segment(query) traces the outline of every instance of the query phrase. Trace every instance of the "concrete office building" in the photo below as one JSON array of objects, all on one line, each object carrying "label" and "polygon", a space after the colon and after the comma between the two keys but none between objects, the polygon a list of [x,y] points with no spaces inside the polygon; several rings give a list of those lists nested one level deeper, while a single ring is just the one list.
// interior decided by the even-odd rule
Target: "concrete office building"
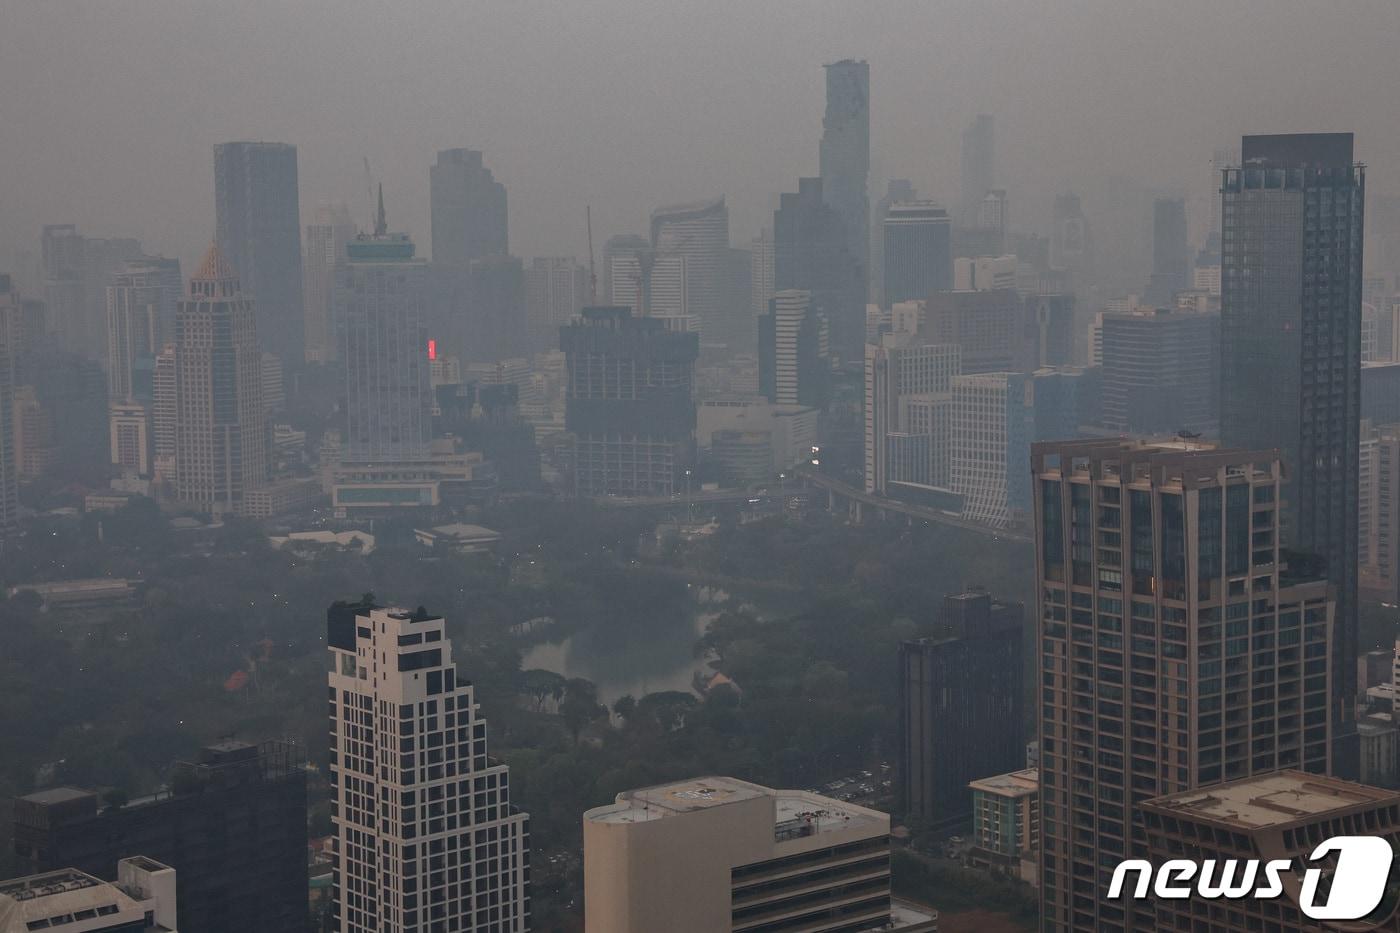
[{"label": "concrete office building", "polygon": [[931,342],[961,346],[963,373],[1028,372],[1038,367],[1039,330],[1033,318],[1029,315],[1019,294],[1013,289],[982,291],[939,291],[929,296],[926,304],[923,334]]},{"label": "concrete office building", "polygon": [[936,919],[891,901],[889,815],[805,791],[773,789],[727,777],[704,777],[620,793],[614,803],[584,813],[585,929],[590,933],[742,933],[786,929],[825,933],[871,930],[930,933],[936,929]]},{"label": "concrete office building", "polygon": [[525,271],[525,315],[531,353],[551,350],[557,345],[559,328],[567,325],[588,302],[588,271],[577,263],[573,257],[540,257],[534,259]]},{"label": "concrete office building", "polygon": [[328,778],[332,787],[335,857],[332,908],[339,933],[378,933],[383,930],[445,929],[522,933],[530,929],[530,852],[527,815],[511,805],[508,767],[487,756],[487,732],[469,680],[460,677],[443,618],[417,611],[338,603],[328,609],[329,697],[332,748]]},{"label": "concrete office building", "polygon": [[938,622],[947,633],[899,645],[899,749],[896,788],[905,816],[931,829],[953,831],[968,823],[973,813],[969,781],[1018,767],[1024,755],[1021,648],[1024,607],[1019,603],[996,599],[983,590],[974,589],[945,597]]},{"label": "concrete office building", "polygon": [[100,809],[96,792],[56,787],[14,800],[12,836],[18,866],[25,872],[38,873],[72,868],[106,880],[120,880],[118,862],[127,853],[140,852],[178,869],[179,929],[212,933],[243,933],[250,930],[301,930],[306,922],[306,776],[304,755],[297,747],[274,741],[259,746],[227,741],[201,750],[195,761],[176,763],[168,788],[151,797],[132,799],[124,807]]},{"label": "concrete office building", "polygon": [[1400,602],[1400,425],[1391,424],[1372,429],[1362,441],[1359,462],[1359,484],[1358,546],[1359,586],[1368,598],[1392,605]]},{"label": "concrete office building", "polygon": [[1157,930],[1143,906],[1104,900],[1117,861],[1147,855],[1142,804],[1148,799],[1293,767],[1321,774],[1332,765],[1328,656],[1334,608],[1325,576],[1302,560],[1290,565],[1278,537],[1283,467],[1276,451],[1220,451],[1196,443],[1090,440],[1033,445],[1037,562],[1042,840],[1042,924],[1047,931]]},{"label": "concrete office building", "polygon": [[870,98],[869,67],[867,62],[848,59],[825,65],[826,102],[819,156],[822,196],[840,218],[847,253],[857,263],[858,302],[864,304],[868,279],[870,206],[868,192],[870,161]]},{"label": "concrete office building", "polygon": [[262,372],[255,317],[255,301],[243,293],[237,275],[216,244],[210,248],[190,282],[186,297],[179,304],[176,321],[175,361],[176,379],[176,497],[187,506],[218,515],[238,511],[244,493],[267,482],[269,471],[265,418],[261,395]]},{"label": "concrete office building", "polygon": [[129,400],[124,402],[112,402],[109,406],[109,424],[111,463],[121,468],[123,472],[145,477],[152,473],[151,448],[147,410],[142,404]]},{"label": "concrete office building", "polygon": [[565,394],[567,428],[573,435],[574,490],[576,495],[669,496],[675,492],[684,470],[693,466],[695,447],[694,365],[699,353],[698,335],[671,331],[658,318],[634,317],[626,307],[585,308],[575,322],[561,331],[561,348],[566,355],[567,383]]},{"label": "concrete office building", "polygon": [[1115,433],[1148,436],[1167,436],[1183,431],[1214,436],[1217,428],[1220,369],[1220,318],[1218,314],[1149,309],[1126,312],[1107,312],[1102,315],[1102,425]]},{"label": "concrete office building", "polygon": [[178,261],[174,261],[173,279],[170,266],[163,261],[139,260],[126,264],[105,289],[107,316],[107,370],[109,398],[119,402],[131,398],[149,398],[150,385],[143,385],[138,370],[143,363],[147,368],[165,340],[173,336],[175,314],[180,292]]},{"label": "concrete office building", "polygon": [[306,226],[303,263],[303,287],[305,344],[305,361],[311,363],[325,363],[337,359],[337,326],[334,314],[337,270],[346,259],[346,246],[355,236],[357,231],[346,204],[335,204],[318,207],[314,222]]},{"label": "concrete office building", "polygon": [[153,369],[151,423],[153,466],[155,477],[159,480],[169,482],[176,478],[175,462],[178,440],[177,370],[175,345],[171,343],[164,346],[156,357]]},{"label": "concrete office building", "polygon": [[[1282,770],[1202,789],[1174,793],[1143,802],[1142,808],[1148,845],[1145,856],[1156,866],[1170,859],[1187,859],[1199,865],[1208,860],[1287,860],[1296,866],[1304,863],[1321,840],[1340,835],[1384,837],[1393,848],[1400,846],[1400,793],[1296,770]],[[1264,930],[1315,931],[1374,928],[1369,925],[1312,921],[1300,911],[1298,878],[1292,872],[1284,874],[1284,892],[1277,898],[1246,897],[1220,902],[1194,897],[1186,899],[1155,898],[1155,930],[1206,929],[1227,933]],[[1394,929],[1394,923],[1385,923],[1373,929]]]},{"label": "concrete office building", "polygon": [[1290,546],[1323,557],[1338,598],[1337,619],[1331,651],[1334,729],[1340,752],[1336,765],[1340,777],[1355,775],[1351,730],[1357,648],[1357,536],[1360,399],[1360,336],[1365,168],[1354,162],[1351,133],[1243,137],[1241,165],[1222,174],[1223,218],[1220,429],[1222,444],[1255,449],[1277,447],[1289,474],[1281,520]]},{"label": "concrete office building", "polygon": [[[651,213],[650,222],[651,247],[661,256],[681,257],[685,307],[677,308],[663,300],[653,271],[653,305],[647,310],[662,313],[695,315],[699,319],[702,338],[718,337],[729,330],[732,309],[726,306],[726,278],[729,244],[729,227],[727,206],[722,196],[709,200],[658,208]],[[666,289],[667,293],[680,292],[682,283],[676,282]]]},{"label": "concrete office building", "polygon": [[984,373],[954,376],[951,383],[950,488],[962,498],[962,517],[999,529],[1023,521],[1030,506],[1028,466],[1031,433],[1034,427],[1028,376],[1021,373]]},{"label": "concrete office building", "polygon": [[347,244],[347,258],[341,266],[336,301],[345,384],[346,427],[344,460],[358,462],[410,461],[427,459],[432,438],[432,395],[429,378],[427,312],[427,262],[415,256],[415,246],[407,234],[388,232],[381,187],[375,233],[358,236]]},{"label": "concrete office building", "polygon": [[297,155],[295,145],[266,142],[232,142],[215,145],[216,242],[244,287],[245,294],[256,300],[257,333],[261,349],[278,354],[288,366],[298,366],[304,357],[305,340],[302,289],[303,282]]},{"label": "concrete office building", "polygon": [[108,355],[106,287],[128,262],[146,259],[139,242],[131,238],[95,238],[82,236],[72,224],[43,226],[41,243],[47,325],[48,332],[54,335],[63,349],[89,360],[104,361]]},{"label": "concrete office building", "polygon": [[886,210],[882,224],[884,301],[887,305],[908,300],[923,300],[936,291],[953,288],[953,268],[951,220],[943,207],[931,201],[892,203]]},{"label": "concrete office building", "polygon": [[491,170],[484,166],[482,153],[476,150],[456,148],[438,151],[434,166],[430,166],[430,184],[432,255],[434,263],[464,268],[473,260],[509,254],[507,194],[504,185],[494,179]]},{"label": "concrete office building", "polygon": [[[957,346],[919,343],[912,335],[889,336],[879,345],[866,344],[865,363],[865,491],[885,495],[890,480],[947,488],[950,448],[952,378],[960,374],[960,352]],[[915,456],[924,469],[913,469],[908,457],[893,456],[897,452],[911,454],[914,450],[925,451]]]},{"label": "concrete office building", "polygon": [[177,874],[174,869],[143,856],[122,859],[118,864],[116,882],[104,882],[89,874],[73,869],[66,869],[0,882],[0,933],[22,933],[42,929],[61,929],[67,933],[177,933]]},{"label": "concrete office building", "polygon": [[602,292],[598,297],[609,305],[630,307],[637,315],[643,311],[637,300],[637,285],[639,273],[635,264],[637,252],[651,249],[648,240],[636,234],[623,234],[609,237],[601,252]]},{"label": "concrete office building", "polygon": [[750,313],[755,317],[767,312],[769,303],[774,293],[774,245],[772,230],[765,227],[759,235],[750,241]]}]

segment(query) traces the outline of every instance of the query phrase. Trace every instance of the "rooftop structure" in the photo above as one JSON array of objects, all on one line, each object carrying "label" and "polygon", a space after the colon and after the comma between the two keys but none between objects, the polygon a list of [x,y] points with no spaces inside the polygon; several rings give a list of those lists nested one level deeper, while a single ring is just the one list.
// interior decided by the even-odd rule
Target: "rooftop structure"
[{"label": "rooftop structure", "polygon": [[107,882],[84,872],[69,868],[0,882],[0,933],[28,933],[35,930],[58,929],[68,933],[175,933],[176,873],[171,867],[142,856],[119,861],[117,883]]}]

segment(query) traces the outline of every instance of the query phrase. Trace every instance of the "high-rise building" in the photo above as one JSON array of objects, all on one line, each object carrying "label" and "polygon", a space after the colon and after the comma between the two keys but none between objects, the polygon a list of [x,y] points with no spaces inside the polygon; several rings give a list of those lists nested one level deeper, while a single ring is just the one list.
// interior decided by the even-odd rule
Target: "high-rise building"
[{"label": "high-rise building", "polygon": [[754,238],[750,245],[751,267],[751,288],[750,311],[753,316],[759,316],[766,313],[775,290],[774,279],[774,243],[771,229],[765,227],[761,234]]},{"label": "high-rise building", "polygon": [[1105,312],[1101,322],[1102,425],[1115,433],[1145,436],[1167,436],[1183,431],[1195,434],[1214,434],[1217,428],[1220,343],[1220,315],[1163,309],[1143,309],[1127,312]]},{"label": "high-rise building", "polygon": [[984,590],[974,589],[943,598],[939,635],[902,643],[899,649],[899,745],[897,791],[906,817],[931,828],[950,830],[966,825],[973,813],[969,781],[1014,769],[1023,762],[1025,740],[1021,710],[1023,689],[1021,654],[1024,606],[994,598]]},{"label": "high-rise building", "polygon": [[147,412],[144,404],[129,399],[125,401],[112,401],[109,407],[109,425],[111,462],[126,472],[141,476],[149,476],[151,472],[151,451]]},{"label": "high-rise building", "polygon": [[173,337],[175,312],[181,292],[178,260],[143,259],[130,262],[111,279],[105,290],[107,331],[107,372],[110,397],[116,401],[148,397],[150,389],[144,370],[148,370],[156,353],[165,341]]},{"label": "high-rise building", "polygon": [[783,192],[774,218],[774,293],[794,289],[810,292],[812,306],[828,320],[831,331],[831,347],[841,360],[862,360],[865,337],[865,310],[862,262],[849,250],[842,216],[823,199],[824,180],[820,178],[801,178],[797,193]]},{"label": "high-rise building", "polygon": [[415,246],[407,234],[388,232],[381,186],[374,234],[359,235],[347,244],[347,261],[341,265],[336,304],[341,336],[340,357],[345,370],[346,402],[345,459],[358,462],[384,462],[427,459],[432,435],[432,394],[429,376],[427,314],[427,261],[415,257]]},{"label": "high-rise building", "polygon": [[1157,198],[1153,205],[1153,268],[1146,295],[1147,303],[1159,307],[1171,307],[1174,303],[1174,293],[1192,287],[1192,268],[1187,244],[1188,232],[1184,198]]},{"label": "high-rise building", "polygon": [[976,115],[962,134],[960,223],[964,226],[980,226],[978,214],[984,197],[993,189],[995,182],[995,140],[994,121],[992,115],[983,113]]},{"label": "high-rise building", "polygon": [[457,148],[438,151],[436,163],[430,167],[430,188],[433,262],[465,268],[472,260],[508,255],[508,218],[506,189],[483,164],[483,154],[476,150]]},{"label": "high-rise building", "polygon": [[1338,776],[1354,776],[1354,742],[1350,739],[1357,649],[1357,535],[1360,398],[1360,316],[1365,169],[1353,161],[1351,133],[1243,137],[1241,166],[1223,172],[1220,427],[1222,443],[1235,447],[1278,448],[1288,472],[1281,522],[1291,547],[1323,557],[1338,600],[1331,657]]},{"label": "high-rise building", "polygon": [[256,302],[256,332],[261,348],[279,355],[287,365],[300,365],[305,347],[302,258],[297,157],[297,149],[291,144],[266,142],[231,142],[215,145],[216,241],[247,295]]},{"label": "high-rise building", "polygon": [[357,233],[346,204],[320,206],[313,223],[306,225],[303,264],[303,298],[305,307],[304,322],[306,338],[305,360],[312,363],[324,363],[336,359],[337,333],[334,310],[336,271],[346,258],[346,245]]},{"label": "high-rise building", "polygon": [[956,345],[923,344],[911,335],[887,335],[880,345],[867,344],[865,364],[865,491],[883,495],[891,481],[947,488],[949,484],[952,379],[960,373],[960,351]]},{"label": "high-rise building", "polygon": [[[1254,776],[1205,789],[1172,793],[1144,802],[1142,809],[1148,844],[1146,857],[1154,867],[1182,858],[1196,865],[1261,864],[1280,859],[1297,866],[1306,862],[1319,842],[1332,836],[1363,836],[1384,838],[1393,849],[1400,845],[1400,793],[1292,769]],[[1229,901],[1228,911],[1200,899],[1155,898],[1156,930],[1181,930],[1203,927],[1210,912],[1208,929],[1222,933],[1268,930],[1322,930],[1348,926],[1311,920],[1300,908],[1298,885],[1285,882],[1281,896],[1273,898],[1247,896]],[[1394,926],[1392,921],[1373,928]],[[1368,922],[1349,925],[1364,928]],[[1284,879],[1296,877],[1285,871]]]},{"label": "high-rise building", "polygon": [[173,481],[176,476],[175,463],[178,433],[177,373],[175,344],[165,345],[155,359],[153,374],[151,425],[153,459],[153,469],[157,478],[164,481]]},{"label": "high-rise building", "polygon": [[559,328],[568,324],[581,308],[588,303],[588,272],[571,257],[543,257],[534,259],[525,273],[525,309],[531,352],[545,352],[557,346]]},{"label": "high-rise building", "polygon": [[652,306],[647,309],[652,312],[690,314],[698,317],[702,338],[707,342],[719,342],[729,332],[733,310],[726,303],[726,278],[729,243],[728,214],[723,196],[711,200],[658,208],[652,212],[650,220],[651,245],[659,258],[673,256],[683,259],[682,272],[686,305],[683,311],[660,305],[655,269],[652,274]]},{"label": "high-rise building", "polygon": [[285,410],[286,404],[283,367],[280,358],[275,354],[264,352],[261,356],[260,366],[261,380],[261,395],[264,411],[270,415]]},{"label": "high-rise building", "polygon": [[951,221],[945,209],[931,201],[893,203],[887,209],[882,223],[884,299],[888,304],[910,300],[923,300],[933,292],[953,288]]},{"label": "high-rise building", "polygon": [[566,426],[573,435],[574,492],[578,496],[669,496],[675,492],[682,473],[694,463],[696,412],[694,397],[694,365],[699,353],[697,334],[671,331],[660,318],[634,316],[623,307],[589,307],[571,325],[561,330],[561,348],[567,357]]},{"label": "high-rise building", "polygon": [[245,493],[267,482],[269,459],[261,391],[262,376],[254,300],[242,292],[239,278],[216,244],[209,249],[196,273],[191,278],[186,296],[179,304],[176,321],[175,360],[176,382],[176,497],[187,505],[214,514],[236,512]]},{"label": "high-rise building", "polygon": [[633,234],[621,234],[609,238],[602,251],[602,277],[603,293],[599,297],[611,306],[632,307],[634,314],[640,315],[645,312],[644,303],[639,300],[640,265],[636,255],[650,249],[650,243],[643,237]]},{"label": "high-rise building", "polygon": [[17,347],[20,336],[20,301],[12,286],[9,275],[0,275],[0,549],[18,527],[18,477],[21,464],[17,442],[23,439],[22,425],[16,425],[16,415],[20,408],[15,404],[15,379]]},{"label": "high-rise building", "polygon": [[139,241],[128,238],[91,238],[82,236],[73,225],[45,225],[42,235],[44,290],[48,330],[56,336],[65,350],[94,361],[106,361],[108,347],[106,287],[128,262],[144,259]]},{"label": "high-rise building", "polygon": [[117,864],[117,882],[104,882],[90,874],[69,868],[0,882],[0,927],[5,933],[65,927],[74,933],[174,933],[177,923],[177,873],[171,868],[144,856],[123,859]]},{"label": "high-rise building", "polygon": [[[870,91],[868,62],[847,59],[824,66],[826,83],[826,106],[819,152],[821,195],[840,217],[846,252],[855,264],[855,300],[862,306],[866,299],[870,256],[868,179],[870,166]],[[777,287],[805,287],[788,284]]]},{"label": "high-rise building", "polygon": [[1400,425],[1391,424],[1372,429],[1362,441],[1359,462],[1359,512],[1358,545],[1359,585],[1369,598],[1391,605],[1400,602]]},{"label": "high-rise building", "polygon": [[1022,373],[1002,372],[958,375],[951,380],[950,486],[962,499],[962,517],[1000,529],[1023,519],[1030,506],[1028,465],[1031,433],[1034,427],[1028,376]]},{"label": "high-rise building", "polygon": [[1056,195],[1053,206],[1049,258],[1050,268],[1071,275],[1082,274],[1091,270],[1093,255],[1092,239],[1089,223],[1083,212],[1080,196],[1072,193]]},{"label": "high-rise building", "polygon": [[95,792],[60,786],[13,800],[12,836],[18,865],[23,871],[37,873],[69,867],[106,880],[120,880],[118,860],[135,851],[177,868],[179,929],[221,933],[304,929],[307,915],[306,778],[304,755],[297,747],[276,741],[257,745],[231,741],[203,748],[194,761],[175,763],[169,787],[156,795],[130,801],[124,807],[102,807]]},{"label": "high-rise building", "polygon": [[1042,925],[1048,931],[1159,929],[1134,906],[1105,900],[1114,865],[1124,858],[1146,857],[1142,804],[1153,797],[1292,767],[1323,774],[1331,763],[1327,654],[1334,612],[1327,581],[1316,568],[1283,552],[1278,536],[1283,469],[1277,453],[1210,449],[1196,443],[1091,440],[1033,445],[1037,561],[1042,849]]},{"label": "high-rise building", "polygon": [[882,307],[889,307],[892,303],[885,299],[884,270],[884,245],[883,228],[885,216],[892,204],[919,200],[912,184],[908,179],[890,179],[887,183],[886,193],[875,205],[873,217],[875,234],[871,239],[871,286],[869,296],[870,301]]},{"label": "high-rise building", "polygon": [[811,294],[803,290],[784,289],[775,292],[767,314],[759,318],[759,392],[773,403],[821,407],[825,404],[830,380],[830,339],[827,319],[814,305]]},{"label": "high-rise building", "polygon": [[930,342],[955,344],[961,347],[963,374],[992,372],[1030,372],[1039,366],[1039,324],[1014,288],[982,291],[940,291],[928,296],[922,333]]},{"label": "high-rise building", "polygon": [[470,681],[461,676],[443,618],[424,612],[336,602],[327,612],[331,754],[328,777],[332,790],[335,854],[333,881],[334,928],[342,933],[378,933],[382,930],[446,929],[523,933],[530,928],[530,856],[528,816],[511,804],[508,767],[487,756],[487,730]]},{"label": "high-rise building", "polygon": [[776,790],[728,777],[709,776],[620,793],[614,803],[584,812],[585,929],[590,933],[720,933],[787,929],[826,933],[875,929],[907,933],[931,933],[938,927],[934,918],[891,900],[889,815],[803,790]]}]

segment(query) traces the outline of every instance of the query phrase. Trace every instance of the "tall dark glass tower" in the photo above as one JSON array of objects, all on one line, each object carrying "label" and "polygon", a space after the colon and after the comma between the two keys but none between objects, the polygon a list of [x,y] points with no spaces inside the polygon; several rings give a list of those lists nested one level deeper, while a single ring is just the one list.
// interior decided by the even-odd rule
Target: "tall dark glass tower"
[{"label": "tall dark glass tower", "polygon": [[964,131],[962,138],[961,163],[961,179],[960,224],[964,226],[976,226],[978,221],[977,212],[985,195],[993,188],[995,183],[994,134],[994,121],[991,115],[983,113],[977,115]]},{"label": "tall dark glass tower", "polygon": [[826,202],[841,216],[847,250],[859,263],[862,290],[868,281],[869,245],[869,213],[868,184],[870,153],[869,67],[866,62],[847,59],[826,66],[826,106],[820,150],[820,171]]},{"label": "tall dark glass tower", "polygon": [[436,163],[430,167],[430,185],[432,250],[433,262],[464,267],[472,260],[508,254],[507,192],[504,185],[494,179],[491,170],[484,166],[482,152],[470,149],[459,148],[438,151]]},{"label": "tall dark glass tower", "polygon": [[216,242],[244,286],[246,294],[256,299],[258,336],[262,350],[276,354],[289,367],[300,365],[304,356],[301,231],[299,209],[297,150],[292,144],[265,142],[233,142],[215,145]]},{"label": "tall dark glass tower", "polygon": [[1158,198],[1153,203],[1153,269],[1148,288],[1147,301],[1155,307],[1171,307],[1176,292],[1191,286],[1185,201],[1180,198]]},{"label": "tall dark glass tower", "polygon": [[823,196],[824,184],[822,178],[800,178],[798,191],[781,193],[779,209],[774,213],[774,291],[799,290],[810,292],[812,305],[830,324],[831,347],[843,361],[863,359],[865,335],[862,271],[859,259],[849,251],[840,214]]},{"label": "tall dark glass tower", "polygon": [[1222,274],[1221,437],[1226,446],[1280,449],[1288,478],[1282,520],[1291,546],[1321,556],[1337,592],[1337,621],[1331,646],[1334,732],[1339,742],[1333,758],[1340,777],[1355,777],[1358,764],[1352,713],[1356,685],[1361,302],[1363,231],[1364,167],[1354,163],[1352,134],[1244,136],[1241,166],[1226,169],[1222,176]]}]

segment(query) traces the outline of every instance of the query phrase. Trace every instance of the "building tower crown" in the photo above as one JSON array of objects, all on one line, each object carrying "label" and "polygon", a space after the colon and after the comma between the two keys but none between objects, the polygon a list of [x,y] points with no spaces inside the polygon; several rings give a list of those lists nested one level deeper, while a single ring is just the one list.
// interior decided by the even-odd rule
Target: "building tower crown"
[{"label": "building tower crown", "polygon": [[217,243],[212,243],[200,265],[189,281],[189,293],[192,298],[231,297],[240,293],[240,284],[237,272],[223,254]]}]

